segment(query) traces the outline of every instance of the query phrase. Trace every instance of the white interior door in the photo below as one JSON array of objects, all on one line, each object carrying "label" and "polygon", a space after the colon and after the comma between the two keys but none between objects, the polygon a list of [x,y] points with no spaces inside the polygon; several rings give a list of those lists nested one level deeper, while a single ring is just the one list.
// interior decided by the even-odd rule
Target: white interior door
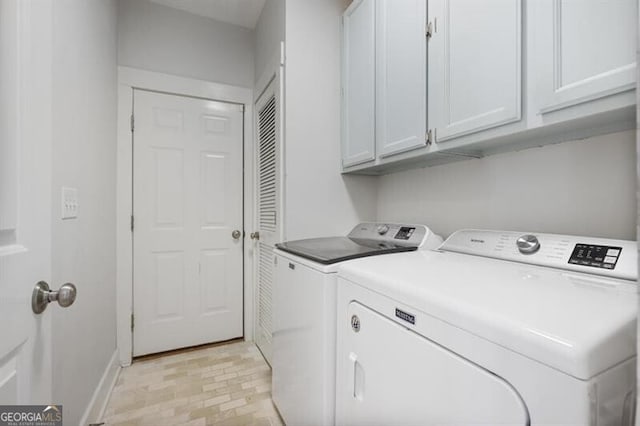
[{"label": "white interior door", "polygon": [[243,159],[243,107],[239,105],[134,89],[134,199],[133,203],[134,285],[134,356],[236,338],[243,336]]},{"label": "white interior door", "polygon": [[255,337],[256,343],[269,363],[271,364],[273,319],[272,311],[273,301],[274,259],[273,251],[275,244],[281,240],[281,222],[280,207],[281,197],[279,172],[280,168],[280,112],[279,81],[277,75],[258,100],[256,104],[257,126],[257,162],[257,186],[256,190],[257,202],[258,234],[252,234],[252,238],[257,239],[256,256],[257,279],[256,306],[256,328]]},{"label": "white interior door", "polygon": [[[51,269],[51,139],[51,89],[50,74],[51,2],[32,2],[28,0],[0,0],[0,295],[0,405],[27,404],[51,404],[51,347],[50,334],[51,310],[60,307],[52,306],[40,315],[33,314],[31,307],[31,297],[34,286],[40,280],[49,281]],[[30,55],[36,50],[39,55]]]}]

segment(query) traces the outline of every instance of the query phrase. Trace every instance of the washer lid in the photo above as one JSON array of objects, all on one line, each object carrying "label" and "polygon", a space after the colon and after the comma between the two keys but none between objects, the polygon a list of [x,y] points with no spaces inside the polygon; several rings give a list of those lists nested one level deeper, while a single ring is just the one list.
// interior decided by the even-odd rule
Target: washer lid
[{"label": "washer lid", "polygon": [[452,252],[419,251],[414,253],[399,254],[352,261],[341,265],[338,270],[338,275],[478,336],[573,376],[585,380],[636,354],[636,340],[637,288],[633,281],[616,279]]},{"label": "washer lid", "polygon": [[364,222],[355,226],[346,237],[333,237],[317,238],[289,241],[276,244],[277,249],[326,265],[363,257],[377,255],[436,248],[442,243],[442,238],[434,233],[424,225]]},{"label": "washer lid", "polygon": [[376,255],[412,251],[416,250],[417,246],[404,246],[395,244],[388,242],[369,239],[362,239],[346,237],[327,237],[325,238],[319,238],[290,241],[276,244],[277,249],[303,257],[322,264],[330,264],[358,258]]}]

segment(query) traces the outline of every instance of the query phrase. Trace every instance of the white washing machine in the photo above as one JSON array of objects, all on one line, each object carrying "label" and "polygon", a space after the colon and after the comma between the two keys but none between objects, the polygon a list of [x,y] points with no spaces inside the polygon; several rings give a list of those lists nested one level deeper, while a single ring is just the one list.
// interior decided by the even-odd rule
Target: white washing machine
[{"label": "white washing machine", "polygon": [[635,407],[637,286],[637,247],[635,242],[543,234],[537,236],[512,232],[465,230],[454,233],[438,250],[392,255],[352,261],[338,267],[336,418],[337,425],[576,425],[632,425]]},{"label": "white washing machine", "polygon": [[347,237],[331,237],[291,241],[277,245],[273,303],[273,354],[272,358],[273,378],[273,399],[286,424],[291,426],[308,425],[333,425],[335,421],[336,273],[337,267],[357,258],[374,256],[380,258],[386,254],[436,248],[443,240],[423,225],[402,225],[396,224],[362,223],[355,227]]}]

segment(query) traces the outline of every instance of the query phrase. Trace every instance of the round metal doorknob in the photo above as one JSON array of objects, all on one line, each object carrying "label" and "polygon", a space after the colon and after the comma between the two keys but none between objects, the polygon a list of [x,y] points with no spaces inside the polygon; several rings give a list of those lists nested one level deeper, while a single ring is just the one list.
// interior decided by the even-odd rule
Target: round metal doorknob
[{"label": "round metal doorknob", "polygon": [[62,285],[58,291],[51,291],[48,284],[44,281],[40,281],[35,286],[32,295],[32,309],[34,313],[39,314],[44,312],[49,303],[56,301],[62,307],[69,307],[74,303],[77,294],[77,290],[74,284],[68,283]]},{"label": "round metal doorknob", "polygon": [[250,234],[250,238],[254,240],[258,240],[260,239],[260,235],[259,232],[253,232]]},{"label": "round metal doorknob", "polygon": [[239,230],[234,230],[232,233],[232,237],[237,240],[241,237],[241,231]]}]

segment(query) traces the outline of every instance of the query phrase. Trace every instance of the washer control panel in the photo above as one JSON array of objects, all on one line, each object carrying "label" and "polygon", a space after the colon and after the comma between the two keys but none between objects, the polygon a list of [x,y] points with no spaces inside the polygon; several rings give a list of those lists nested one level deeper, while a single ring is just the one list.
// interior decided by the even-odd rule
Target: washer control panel
[{"label": "washer control panel", "polygon": [[386,235],[389,230],[389,226],[385,224],[384,224],[377,226],[377,231],[379,235]]},{"label": "washer control panel", "polygon": [[440,250],[475,255],[576,271],[625,279],[637,279],[637,249],[635,241],[605,239],[552,234],[537,234],[522,232],[477,230],[462,230],[454,233],[441,245]]},{"label": "washer control panel", "polygon": [[394,239],[399,240],[409,240],[412,236],[416,229],[415,227],[407,226],[402,226],[397,232],[394,237]]},{"label": "washer control panel", "polygon": [[400,246],[409,246],[427,249],[433,249],[439,246],[442,242],[442,238],[434,233],[425,225],[411,224],[377,223],[360,223],[348,234],[348,238],[370,240],[382,243],[394,244]]}]

